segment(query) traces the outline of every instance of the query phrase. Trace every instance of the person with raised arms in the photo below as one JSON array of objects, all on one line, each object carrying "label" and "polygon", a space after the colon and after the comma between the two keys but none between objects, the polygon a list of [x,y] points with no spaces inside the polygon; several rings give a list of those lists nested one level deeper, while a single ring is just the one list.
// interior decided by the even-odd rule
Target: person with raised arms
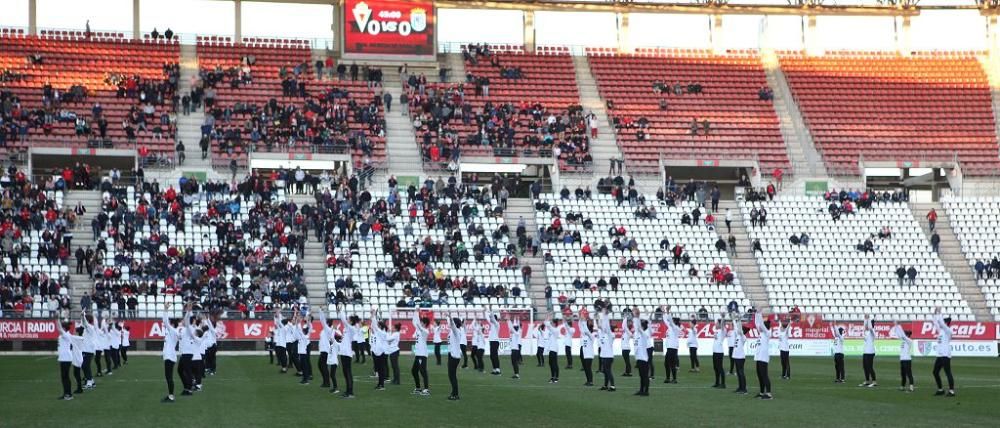
[{"label": "person with raised arms", "polygon": [[414,359],[411,371],[415,384],[414,394],[426,396],[430,396],[428,376],[428,360],[427,338],[431,331],[427,328],[431,325],[428,317],[419,317],[419,311],[413,310],[412,323],[414,327],[414,340],[413,351]]},{"label": "person with raised arms", "polygon": [[97,330],[93,323],[93,315],[89,314],[83,314],[81,323],[84,328],[83,341],[81,344],[81,348],[83,355],[83,363],[82,368],[85,381],[84,389],[93,389],[96,385],[93,377],[92,366],[95,356],[97,336]]},{"label": "person with raised arms", "polygon": [[459,386],[457,374],[458,365],[462,360],[463,353],[460,345],[465,343],[466,337],[463,321],[459,318],[449,314],[449,327],[450,329],[448,339],[449,356],[448,361],[448,374],[451,390],[448,400],[452,401],[456,401],[460,399],[459,392]]},{"label": "person with raised arms", "polygon": [[74,338],[68,331],[71,322],[59,320],[56,323],[58,328],[59,334],[57,342],[57,360],[59,365],[60,377],[63,393],[59,399],[66,401],[73,400],[72,385],[70,378],[70,373],[73,362],[73,353],[72,349]]},{"label": "person with raised arms", "polygon": [[523,363],[521,341],[522,343],[522,335],[521,324],[519,320],[513,320],[508,317],[507,322],[510,339],[511,359],[512,369],[514,373],[512,377],[514,379],[520,379],[519,366]]},{"label": "person with raised arms", "polygon": [[540,323],[532,328],[532,332],[536,345],[536,355],[537,363],[536,367],[544,367],[545,363],[545,352],[548,339],[547,335],[548,333],[545,327],[544,323]]},{"label": "person with raised arms", "polygon": [[832,343],[834,356],[835,374],[835,379],[834,383],[845,383],[846,381],[844,355],[844,335],[845,331],[844,327],[831,323],[830,329],[833,339]]},{"label": "person with raised arms", "polygon": [[677,373],[679,365],[678,349],[681,330],[679,317],[673,317],[670,311],[671,305],[666,305],[665,307],[661,306],[661,311],[663,315],[662,322],[665,330],[664,347],[666,347],[664,365],[665,363],[666,377],[663,383],[668,383],[677,384]]},{"label": "person with raised arms", "polygon": [[391,329],[387,337],[386,349],[389,366],[392,370],[391,384],[396,385],[400,385],[400,371],[399,364],[401,327],[402,327],[400,323],[391,323],[390,321],[389,325]]},{"label": "person with raised arms", "polygon": [[558,351],[560,347],[561,337],[560,331],[563,330],[559,319],[553,320],[551,315],[545,319],[545,327],[547,331],[546,342],[546,352],[548,356],[548,361],[550,369],[550,378],[549,383],[558,383],[559,379],[559,372]]},{"label": "person with raised arms", "polygon": [[636,355],[636,363],[640,379],[640,386],[639,391],[633,394],[639,396],[649,396],[650,375],[649,370],[651,363],[649,353],[642,351],[650,348],[651,339],[649,327],[649,321],[640,319],[641,315],[638,306],[634,306],[632,314],[632,324],[637,340],[636,349],[639,350]]},{"label": "person with raised arms", "polygon": [[436,365],[441,366],[441,346],[443,342],[441,335],[442,331],[446,330],[446,327],[441,325],[441,320],[435,320],[435,323],[432,329],[432,333],[434,346],[434,353],[436,360]]},{"label": "person with raised arms", "polygon": [[764,318],[762,311],[757,311],[754,316],[755,325],[759,335],[757,348],[754,356],[756,364],[756,372],[759,384],[760,391],[756,398],[767,400],[774,399],[771,390],[771,384],[768,371],[770,352],[770,342],[772,333],[771,328],[771,321]]},{"label": "person with raised arms", "polygon": [[894,322],[892,333],[900,340],[900,366],[901,382],[900,391],[909,392],[914,392],[915,384],[912,372],[912,349],[913,341],[910,336],[912,332],[908,330],[904,330],[897,322]]},{"label": "person with raised arms", "polygon": [[351,365],[354,357],[353,353],[356,346],[355,338],[361,334],[359,325],[361,321],[357,315],[352,315],[348,318],[346,309],[341,309],[337,307],[343,330],[343,336],[340,342],[338,354],[340,358],[340,365],[345,381],[345,390],[342,397],[346,399],[354,399],[353,383],[354,384],[352,369]]},{"label": "person with raised arms", "polygon": [[621,375],[624,377],[632,377],[632,363],[630,354],[632,353],[634,343],[633,334],[627,321],[623,321],[621,324],[622,333],[621,346],[621,353],[625,366],[625,372]]},{"label": "person with raised arms", "polygon": [[499,352],[500,341],[499,336],[500,325],[499,320],[499,314],[493,311],[492,307],[488,307],[485,314],[489,327],[488,339],[491,365],[492,368],[491,375],[501,375]]},{"label": "person with raised arms", "polygon": [[586,379],[584,386],[588,387],[593,386],[593,370],[592,370],[594,355],[594,347],[593,321],[588,318],[584,309],[581,308],[578,315],[577,323],[579,327],[581,342],[581,350],[582,364]]},{"label": "person with raised arms", "polygon": [[732,341],[730,342],[732,351],[732,358],[738,382],[738,388],[734,392],[738,394],[748,394],[745,370],[745,352],[746,338],[749,328],[744,326],[740,323],[738,314],[732,313]]},{"label": "person with raised arms", "polygon": [[283,318],[280,309],[275,311],[274,318],[274,346],[278,361],[281,373],[287,373],[288,367],[288,354],[286,350],[287,342],[286,335],[287,329],[285,328],[288,323],[288,320]]},{"label": "person with raised arms", "polygon": [[[936,307],[934,313],[934,323],[937,330],[937,357],[934,364],[933,374],[937,387],[936,396],[940,396],[955,397],[955,385],[951,367],[951,347],[950,343],[952,336],[950,325],[952,321],[951,317],[944,317],[941,313],[941,307]],[[943,369],[948,380],[948,390],[946,394],[944,391],[940,374]]]},{"label": "person with raised arms", "polygon": [[779,330],[779,348],[782,371],[781,379],[790,380],[790,347],[789,340],[791,332],[791,327],[790,320],[786,318],[780,321]]},{"label": "person with raised arms", "polygon": [[164,342],[162,352],[162,356],[164,364],[164,376],[166,381],[168,394],[161,401],[165,403],[172,403],[175,401],[174,390],[174,369],[177,364],[178,360],[177,348],[181,335],[179,327],[180,321],[178,318],[169,318],[168,314],[171,303],[167,302],[164,306],[164,310],[162,314],[161,327],[164,338]]},{"label": "person with raised arms", "polygon": [[721,317],[715,321],[715,331],[713,335],[713,352],[712,357],[714,377],[714,381],[713,388],[726,389],[726,375],[723,364],[724,350],[724,343],[727,336],[725,325]]},{"label": "person with raised arms", "polygon": [[375,366],[375,370],[377,378],[376,391],[381,391],[385,390],[385,381],[388,375],[388,356],[387,349],[389,332],[386,321],[377,318],[377,310],[373,307],[371,311],[370,324],[370,328],[375,339],[372,345],[372,350]]},{"label": "person with raised arms", "polygon": [[[334,331],[332,319],[327,319],[322,311],[318,310],[318,314],[321,324],[321,330],[317,348],[319,352],[317,367],[321,375],[322,383],[321,388],[331,388],[330,377],[330,368],[336,366],[336,363],[330,364],[331,345],[334,341],[333,336]],[[332,361],[336,361],[335,357]]]},{"label": "person with raised arms", "polygon": [[604,384],[600,390],[613,392],[616,391],[615,382],[612,370],[613,370],[614,352],[613,346],[615,339],[615,335],[610,323],[610,314],[607,305],[597,314],[601,340],[599,353],[601,372],[604,377]]},{"label": "person with raised arms", "polygon": [[857,385],[860,387],[877,387],[876,375],[874,367],[874,361],[876,353],[875,342],[875,335],[874,321],[867,313],[864,317],[864,325],[863,336],[864,340],[863,353],[863,368],[865,379],[864,383]]},{"label": "person with raised arms", "polygon": [[697,327],[696,323],[692,321],[685,333],[686,335],[686,343],[689,349],[689,356],[691,368],[688,372],[695,373],[700,373],[700,362],[698,358],[698,346]]}]

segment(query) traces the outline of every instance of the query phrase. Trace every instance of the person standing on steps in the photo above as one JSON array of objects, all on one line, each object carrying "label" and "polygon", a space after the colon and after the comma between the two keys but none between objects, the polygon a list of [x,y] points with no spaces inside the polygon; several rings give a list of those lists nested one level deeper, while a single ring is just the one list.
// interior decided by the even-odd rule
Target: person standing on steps
[{"label": "person standing on steps", "polygon": [[391,93],[387,91],[383,94],[383,101],[385,109],[385,113],[387,113],[391,112],[391,107],[393,99],[393,97]]}]

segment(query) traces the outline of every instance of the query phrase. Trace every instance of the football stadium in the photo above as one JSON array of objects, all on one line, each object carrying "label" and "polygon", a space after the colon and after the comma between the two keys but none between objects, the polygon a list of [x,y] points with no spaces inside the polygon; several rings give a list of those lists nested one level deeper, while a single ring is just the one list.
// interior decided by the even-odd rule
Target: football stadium
[{"label": "football stadium", "polygon": [[1,0],[0,16],[0,427],[105,426],[664,426],[991,426],[1000,413],[1000,1],[984,0]]}]

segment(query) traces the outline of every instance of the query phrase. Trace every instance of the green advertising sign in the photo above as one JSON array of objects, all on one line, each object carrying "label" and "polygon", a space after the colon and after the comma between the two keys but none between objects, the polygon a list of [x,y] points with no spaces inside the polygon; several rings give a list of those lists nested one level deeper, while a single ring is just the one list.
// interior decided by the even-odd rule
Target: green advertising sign
[{"label": "green advertising sign", "polygon": [[419,176],[410,176],[396,176],[397,182],[398,180],[398,185],[400,189],[404,189],[412,185],[419,188],[421,184]]},{"label": "green advertising sign", "polygon": [[805,181],[805,194],[811,196],[824,195],[828,189],[828,181]]},{"label": "green advertising sign", "polygon": [[207,181],[207,172],[203,171],[182,171],[182,175],[187,178],[196,180],[203,183]]},{"label": "green advertising sign", "polygon": [[[891,339],[875,340],[875,351],[877,356],[899,356],[900,352],[900,341]],[[864,354],[864,339],[846,339],[844,342],[844,352],[845,356],[860,356]]]}]

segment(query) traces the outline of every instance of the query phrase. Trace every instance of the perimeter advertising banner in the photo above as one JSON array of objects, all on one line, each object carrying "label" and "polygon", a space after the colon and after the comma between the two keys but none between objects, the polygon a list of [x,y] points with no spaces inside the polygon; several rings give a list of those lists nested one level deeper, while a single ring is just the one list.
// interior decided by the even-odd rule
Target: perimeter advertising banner
[{"label": "perimeter advertising banner", "polygon": [[432,1],[413,0],[346,0],[344,7],[344,53],[350,55],[379,56],[383,55],[398,56],[435,56],[435,23],[434,6]]}]

